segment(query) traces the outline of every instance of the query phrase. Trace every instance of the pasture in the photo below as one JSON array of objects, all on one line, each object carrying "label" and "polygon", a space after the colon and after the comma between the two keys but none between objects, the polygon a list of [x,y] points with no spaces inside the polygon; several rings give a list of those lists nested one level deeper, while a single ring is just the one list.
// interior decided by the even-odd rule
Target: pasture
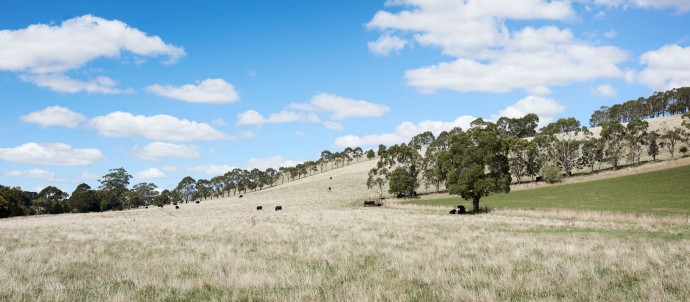
[{"label": "pasture", "polygon": [[[682,221],[652,217],[642,220],[581,219],[551,215],[530,216],[501,211],[484,215],[451,215],[437,209],[384,207],[364,208],[361,202],[377,195],[365,187],[366,173],[376,162],[369,161],[237,197],[229,197],[180,205],[179,211],[170,206],[115,212],[29,217],[0,220],[0,301],[307,301],[326,300],[349,301],[501,301],[509,300],[620,301],[654,300],[681,301],[690,296],[690,227]],[[283,211],[273,211],[276,205],[282,205]]]},{"label": "pasture", "polygon": [[[515,191],[508,194],[497,194],[481,199],[480,205],[496,208],[520,208],[524,209],[541,208],[554,208],[593,211],[612,211],[657,214],[673,214],[677,215],[690,213],[690,164],[678,167],[611,178],[568,184],[547,186],[526,190]],[[447,198],[405,201],[401,204],[411,204],[445,206],[450,207],[461,204],[471,209],[471,203],[458,197]]]}]

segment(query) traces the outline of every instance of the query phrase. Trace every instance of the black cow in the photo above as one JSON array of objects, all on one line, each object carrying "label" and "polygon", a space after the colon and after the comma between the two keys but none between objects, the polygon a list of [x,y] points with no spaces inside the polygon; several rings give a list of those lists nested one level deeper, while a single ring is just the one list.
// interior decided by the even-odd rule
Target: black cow
[{"label": "black cow", "polygon": [[175,207],[176,209],[180,209],[180,208],[177,204]]},{"label": "black cow", "polygon": [[242,198],[243,196],[244,195],[239,195],[239,198]]},{"label": "black cow", "polygon": [[197,200],[195,203],[198,204],[201,202]]},{"label": "black cow", "polygon": [[397,193],[396,198],[401,199],[401,198],[405,198],[406,195],[404,194],[398,194]]},{"label": "black cow", "polygon": [[466,209],[464,205],[458,205],[458,209],[457,213],[460,214],[466,214]]},{"label": "black cow", "polygon": [[162,208],[165,206],[163,204],[159,204],[158,207]]},{"label": "black cow", "polygon": [[148,206],[145,206],[145,209],[148,209]]},{"label": "black cow", "polygon": [[536,182],[538,182],[542,181],[542,176],[537,176],[536,178]]},{"label": "black cow", "polygon": [[417,192],[415,191],[413,191],[412,194],[412,196],[417,196]]},{"label": "black cow", "polygon": [[328,187],[329,193],[331,191],[331,187]]},{"label": "black cow", "polygon": [[275,209],[275,211],[279,211],[282,210],[282,206],[276,206]]},{"label": "black cow", "polygon": [[262,210],[262,206],[257,206],[256,210],[257,209],[258,210]]},{"label": "black cow", "polygon": [[451,214],[455,214],[458,212],[454,209],[453,209],[448,213]]},{"label": "black cow", "polygon": [[332,176],[330,178],[332,181]]}]

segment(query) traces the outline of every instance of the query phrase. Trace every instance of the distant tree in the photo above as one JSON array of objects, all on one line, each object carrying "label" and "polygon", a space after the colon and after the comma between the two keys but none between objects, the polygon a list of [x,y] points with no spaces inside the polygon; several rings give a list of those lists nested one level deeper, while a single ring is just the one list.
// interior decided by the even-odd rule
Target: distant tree
[{"label": "distant tree", "polygon": [[196,183],[196,189],[198,198],[206,200],[207,199],[213,195],[213,186],[211,182],[211,181],[204,179],[198,179]]},{"label": "distant tree", "polygon": [[95,212],[100,211],[100,206],[99,201],[97,197],[92,189],[88,184],[83,183],[78,185],[70,197],[68,203],[73,212],[83,213],[90,212]]},{"label": "distant tree", "polygon": [[601,163],[604,159],[605,141],[601,139],[595,138],[589,135],[583,142],[581,148],[581,156],[578,161],[578,168],[588,167],[590,168],[590,172],[594,172],[594,167],[597,162]]},{"label": "distant tree", "polygon": [[129,182],[132,177],[124,168],[118,168],[116,169],[110,169],[108,173],[102,177],[99,181],[101,185],[99,188],[104,194],[101,195],[101,209],[106,210],[123,209],[126,195],[128,191]]},{"label": "distant tree", "polygon": [[69,212],[69,208],[66,202],[67,198],[69,195],[56,187],[52,186],[48,186],[39,192],[37,199],[35,199],[33,203],[36,210],[37,214],[58,214],[62,213]]},{"label": "distant tree", "polygon": [[543,176],[544,181],[548,182],[549,183],[553,183],[560,182],[562,177],[561,171],[560,171],[558,167],[551,165],[546,165],[548,166],[544,167]]},{"label": "distant tree", "polygon": [[467,200],[472,200],[474,213],[478,213],[480,199],[495,193],[508,193],[510,189],[511,177],[509,163],[506,153],[507,143],[503,141],[495,124],[478,119],[472,122],[472,128],[465,132],[461,132],[451,135],[449,154],[445,159],[444,166],[448,172],[446,184],[450,194],[456,194]]},{"label": "distant tree", "polygon": [[683,157],[685,157],[687,152],[688,152],[688,148],[687,146],[683,146],[679,148],[679,153],[680,151],[683,155]]},{"label": "distant tree", "polygon": [[137,202],[131,205],[134,207],[142,206],[148,206],[153,204],[155,197],[160,193],[155,189],[159,188],[153,183],[144,183],[146,182],[137,184],[133,187],[132,192],[136,194]]},{"label": "distant tree", "polygon": [[388,169],[384,165],[379,162],[376,167],[371,169],[368,174],[367,185],[367,189],[377,188],[379,192],[380,197],[382,198],[384,197],[383,193],[385,187],[389,180]]},{"label": "distant tree", "polygon": [[674,155],[676,146],[683,138],[683,131],[681,128],[677,128],[669,129],[664,127],[661,134],[660,139],[663,145],[661,146],[666,147],[670,154],[671,154],[671,158],[674,159]]},{"label": "distant tree", "polygon": [[536,144],[523,139],[511,136],[507,139],[509,146],[509,161],[511,173],[514,175],[517,183],[521,183],[522,177],[526,175],[528,171],[529,157],[529,153],[532,149],[536,149]]},{"label": "distant tree", "polygon": [[160,194],[154,198],[154,203],[156,206],[160,206],[168,204],[172,202],[171,192],[166,189],[160,192]]},{"label": "distant tree", "polygon": [[499,118],[496,124],[499,132],[504,135],[513,136],[519,138],[531,137],[537,134],[535,130],[538,125],[539,119],[537,115],[532,113],[526,115],[521,118],[513,118],[503,117]]},{"label": "distant tree", "polygon": [[608,121],[610,122],[605,122],[602,128],[601,136],[607,143],[605,151],[606,160],[612,165],[615,171],[618,167],[620,159],[623,155],[625,150],[624,145],[624,140],[626,135],[626,131],[625,127],[621,125],[618,121]]},{"label": "distant tree", "polygon": [[8,187],[0,185],[0,196],[2,196],[7,206],[9,213],[9,215],[5,217],[30,215],[35,214],[34,210],[31,207],[32,196],[23,191],[18,187]]},{"label": "distant tree", "polygon": [[659,132],[655,130],[656,131],[648,132],[646,137],[645,140],[648,146],[648,152],[647,152],[649,156],[652,156],[654,162],[655,160],[656,162],[656,156],[660,155],[659,154],[659,145],[658,143],[660,136]]},{"label": "distant tree", "polygon": [[626,129],[626,136],[625,138],[628,144],[629,155],[628,156],[629,161],[633,164],[640,163],[641,156],[646,137],[647,137],[648,122],[641,120],[633,120],[628,123]]},{"label": "distant tree", "polygon": [[412,193],[415,189],[415,180],[411,174],[406,168],[402,167],[398,167],[390,173],[389,180],[389,193],[394,194],[401,194],[412,195]]},{"label": "distant tree", "polygon": [[426,131],[415,136],[410,140],[408,146],[414,149],[419,150],[428,146],[435,140],[435,138],[432,132],[428,131]]},{"label": "distant tree", "polygon": [[551,123],[541,129],[541,133],[535,137],[534,141],[553,163],[568,175],[577,164],[581,152],[579,152],[581,141],[577,139],[578,134],[587,128],[581,127],[579,121],[572,117],[570,118],[562,118],[553,123]]},{"label": "distant tree", "polygon": [[186,176],[180,181],[175,189],[180,198],[183,202],[187,203],[192,200],[195,196],[197,192],[196,184],[196,180],[190,176]]},{"label": "distant tree", "polygon": [[5,218],[10,216],[10,213],[9,204],[1,194],[0,197],[0,218]]},{"label": "distant tree", "polygon": [[376,154],[373,149],[369,149],[371,150],[367,151],[366,156],[368,160],[370,160],[376,157]]}]

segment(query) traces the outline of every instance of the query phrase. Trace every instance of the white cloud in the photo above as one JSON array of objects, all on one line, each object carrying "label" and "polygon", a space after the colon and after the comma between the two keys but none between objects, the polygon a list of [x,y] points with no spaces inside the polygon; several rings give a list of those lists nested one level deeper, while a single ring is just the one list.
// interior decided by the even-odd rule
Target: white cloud
[{"label": "white cloud", "polygon": [[103,76],[87,81],[83,81],[71,78],[63,74],[54,73],[54,74],[23,75],[19,77],[25,81],[31,82],[37,86],[57,92],[66,93],[77,93],[83,91],[90,93],[109,94],[116,94],[128,92],[132,92],[132,89],[123,90],[116,88],[116,82],[110,78]]},{"label": "white cloud", "polygon": [[593,95],[605,97],[609,97],[614,98],[618,96],[618,93],[614,87],[613,87],[609,84],[604,84],[594,87],[590,88],[590,91]]},{"label": "white cloud", "polygon": [[200,157],[199,148],[193,145],[183,145],[161,142],[152,142],[142,148],[136,146],[133,148],[133,152],[138,158],[146,160],[157,160],[168,157],[179,158],[196,158]]},{"label": "white cloud", "polygon": [[154,140],[169,141],[198,141],[227,140],[232,138],[205,123],[201,123],[184,119],[179,119],[175,117],[167,115],[156,115],[152,116],[136,115],[126,112],[117,111],[104,116],[98,116],[91,119],[90,126],[96,129],[100,135],[108,137],[142,137]]},{"label": "white cloud", "polygon": [[101,178],[101,176],[92,173],[86,172],[81,172],[78,177],[79,179],[90,180],[97,180]]},{"label": "white cloud", "polygon": [[416,135],[426,131],[431,131],[434,135],[438,135],[443,131],[447,131],[459,126],[464,130],[468,129],[471,123],[476,117],[466,115],[449,122],[424,120],[416,124],[406,120],[395,128],[395,132],[360,136],[350,135],[339,137],[335,140],[335,145],[341,147],[374,146],[380,144],[390,145],[407,142]]},{"label": "white cloud", "polygon": [[45,127],[54,126],[62,126],[72,128],[74,128],[87,119],[85,116],[79,113],[74,112],[67,108],[58,106],[50,106],[52,107],[47,107],[40,111],[30,113],[21,117],[21,120],[25,122],[35,123]]},{"label": "white cloud", "polygon": [[220,118],[217,118],[212,121],[212,123],[213,125],[221,127],[224,126],[228,126],[228,125],[224,120]]},{"label": "white cloud", "polygon": [[397,36],[388,35],[384,35],[379,37],[376,41],[369,42],[368,45],[369,51],[375,54],[384,56],[388,54],[393,51],[399,51],[403,49],[407,43],[407,41]]},{"label": "white cloud", "polygon": [[231,170],[236,168],[228,165],[198,165],[200,166],[196,166],[188,168],[187,167],[187,172],[200,173],[211,175],[222,175]]},{"label": "white cloud", "polygon": [[144,57],[168,56],[170,63],[185,55],[184,49],[166,43],[157,36],[150,36],[117,20],[108,20],[90,15],[85,15],[64,21],[59,25],[34,24],[18,30],[0,30],[0,70],[17,71],[24,71],[37,74],[48,73],[60,73],[82,67],[88,62],[101,57],[113,58],[118,57],[123,50]]},{"label": "white cloud", "polygon": [[307,111],[325,112],[331,114],[331,118],[336,121],[340,121],[345,119],[357,117],[379,117],[391,110],[386,105],[371,103],[367,101],[347,98],[325,93],[321,93],[314,96],[310,103],[296,103],[290,104],[290,108],[298,110]]},{"label": "white cloud", "polygon": [[304,137],[307,135],[302,131],[295,131],[295,135],[300,137]]},{"label": "white cloud", "polygon": [[6,176],[14,177],[29,178],[31,178],[53,180],[55,179],[55,173],[39,169],[33,169],[29,170],[19,171],[15,170],[11,171],[5,173]]},{"label": "white cloud", "polygon": [[236,137],[242,139],[250,139],[256,137],[256,134],[251,131],[239,131],[236,133]]},{"label": "white cloud", "polygon": [[559,86],[579,81],[587,81],[601,78],[622,77],[622,73],[617,65],[623,62],[627,56],[622,50],[612,46],[596,46],[577,40],[569,29],[561,29],[551,25],[536,28],[528,27],[509,29],[505,22],[509,20],[525,21],[540,20],[563,21],[573,19],[575,14],[569,1],[547,1],[539,0],[517,1],[472,1],[396,0],[388,3],[403,7],[395,12],[379,11],[368,24],[369,29],[381,30],[386,36],[392,33],[400,35],[411,35],[419,45],[440,48],[443,53],[456,59],[410,70],[405,73],[407,84],[418,88],[423,92],[433,92],[440,89],[449,89],[458,91],[507,92],[516,89],[524,89],[531,92],[537,87]]},{"label": "white cloud", "polygon": [[0,159],[12,162],[47,165],[70,166],[89,165],[104,158],[103,154],[97,149],[73,149],[70,145],[62,143],[49,143],[41,144],[30,142],[14,148],[0,148]]},{"label": "white cloud", "polygon": [[342,124],[337,122],[329,121],[324,122],[324,128],[340,131],[344,129],[344,128]]},{"label": "white cloud", "polygon": [[160,170],[156,168],[153,167],[148,169],[134,173],[133,177],[136,179],[158,179],[165,178],[166,174]]},{"label": "white cloud", "polygon": [[656,90],[664,90],[686,86],[690,86],[690,47],[683,47],[676,45],[667,45],[658,49],[644,53],[641,57],[640,62],[648,66],[643,71],[635,75],[635,80]]},{"label": "white cloud", "polygon": [[611,29],[603,34],[604,37],[611,39],[616,37],[617,36],[617,32],[613,29]]},{"label": "white cloud", "polygon": [[317,123],[321,121],[319,117],[312,113],[308,113],[292,111],[282,111],[278,113],[271,113],[267,119],[261,114],[254,110],[249,110],[237,115],[238,118],[237,125],[262,125],[272,123],[304,122],[310,122]]},{"label": "white cloud", "polygon": [[177,167],[173,166],[166,166],[161,169],[165,172],[173,172],[177,171]]},{"label": "white cloud", "polygon": [[623,7],[625,8],[632,7],[648,9],[666,9],[668,8],[676,10],[678,12],[686,12],[690,11],[690,3],[686,0],[595,0],[595,3],[614,7]]},{"label": "white cloud", "polygon": [[492,115],[492,119],[496,120],[501,117],[516,118],[520,118],[528,114],[533,113],[539,115],[539,126],[543,126],[546,125],[552,121],[554,116],[565,111],[565,107],[563,105],[559,104],[552,99],[534,96],[529,96],[522,99],[500,111],[497,115]]},{"label": "white cloud", "polygon": [[239,96],[232,85],[221,79],[207,79],[195,85],[190,84],[177,87],[168,85],[163,85],[155,84],[147,87],[146,90],[151,93],[170,98],[193,103],[209,103],[216,104],[231,103],[238,100]]},{"label": "white cloud", "polygon": [[292,160],[286,160],[281,156],[277,155],[279,156],[275,156],[263,158],[252,158],[248,160],[245,164],[245,169],[252,169],[256,168],[260,170],[264,170],[268,168],[272,168],[277,169],[281,167],[291,167],[297,165],[299,162]]}]

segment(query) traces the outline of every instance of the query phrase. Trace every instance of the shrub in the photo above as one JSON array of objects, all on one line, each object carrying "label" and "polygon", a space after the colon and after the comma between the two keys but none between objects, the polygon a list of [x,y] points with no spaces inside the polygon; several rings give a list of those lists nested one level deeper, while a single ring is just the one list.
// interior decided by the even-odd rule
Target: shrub
[{"label": "shrub", "polygon": [[683,155],[685,158],[687,151],[688,153],[688,147],[686,146],[681,146],[679,150]]},{"label": "shrub", "polygon": [[549,183],[553,183],[560,182],[562,177],[561,170],[556,167],[552,165],[549,165],[543,168],[543,180]]}]

